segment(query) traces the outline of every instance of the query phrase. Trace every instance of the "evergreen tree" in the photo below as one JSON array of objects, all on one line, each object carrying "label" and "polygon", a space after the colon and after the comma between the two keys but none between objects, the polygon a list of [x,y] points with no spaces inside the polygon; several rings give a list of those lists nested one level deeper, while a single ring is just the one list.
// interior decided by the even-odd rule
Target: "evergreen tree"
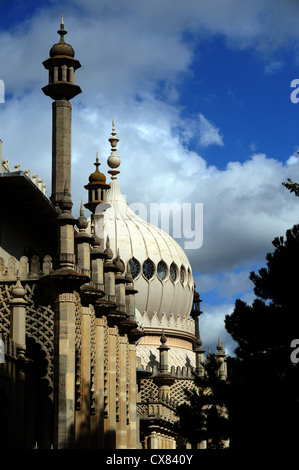
[{"label": "evergreen tree", "polygon": [[186,403],[182,404],[178,409],[178,413],[180,418],[179,427],[179,433],[189,442],[194,446],[198,445],[201,441],[206,441],[208,449],[221,449],[225,446],[224,441],[229,438],[229,422],[226,407],[226,403],[229,385],[226,381],[219,378],[218,370],[219,366],[215,356],[209,354],[204,364],[203,364],[205,372],[203,376],[195,375],[195,382],[196,388],[191,391],[186,391]]},{"label": "evergreen tree", "polygon": [[232,392],[229,410],[232,426],[231,447],[245,448],[293,446],[298,439],[297,424],[299,420],[299,370],[298,365],[291,360],[291,344],[294,338],[299,338],[299,307],[298,298],[299,276],[299,224],[286,232],[286,237],[278,237],[273,240],[274,252],[266,255],[267,266],[259,270],[258,274],[251,272],[250,277],[254,285],[255,300],[251,306],[240,300],[236,300],[234,312],[225,318],[226,329],[237,343],[236,356],[230,360],[229,369],[231,374]]}]

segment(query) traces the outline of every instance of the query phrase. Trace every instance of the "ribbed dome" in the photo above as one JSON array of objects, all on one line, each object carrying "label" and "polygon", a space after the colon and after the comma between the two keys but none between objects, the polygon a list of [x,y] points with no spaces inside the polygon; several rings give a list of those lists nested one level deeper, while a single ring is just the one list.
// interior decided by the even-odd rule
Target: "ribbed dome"
[{"label": "ribbed dome", "polygon": [[76,55],[72,46],[62,41],[61,41],[58,43],[53,45],[51,49],[49,54],[51,58],[59,56],[69,56],[73,58]]},{"label": "ribbed dome", "polygon": [[135,214],[129,207],[122,196],[117,179],[112,179],[110,183],[111,188],[107,195],[107,202],[112,206],[104,212],[104,237],[109,236],[111,248],[114,253],[118,252],[126,270],[129,263],[131,273],[134,279],[134,287],[138,292],[135,297],[136,307],[143,316],[146,311],[146,318],[151,320],[154,315],[161,318],[166,316],[167,320],[175,319],[179,316],[181,320],[189,316],[193,302],[194,283],[190,264],[183,250],[179,245],[169,234],[145,221]]},{"label": "ribbed dome", "polygon": [[98,170],[98,168],[97,167],[96,171],[89,176],[89,182],[92,183],[102,182],[106,182],[106,176]]}]

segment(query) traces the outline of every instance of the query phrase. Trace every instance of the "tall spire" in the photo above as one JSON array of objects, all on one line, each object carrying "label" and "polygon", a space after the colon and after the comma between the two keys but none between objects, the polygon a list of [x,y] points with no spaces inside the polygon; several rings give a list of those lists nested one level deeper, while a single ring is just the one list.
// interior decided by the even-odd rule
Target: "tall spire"
[{"label": "tall spire", "polygon": [[60,41],[52,46],[49,53],[50,57],[42,63],[49,72],[49,84],[42,88],[42,91],[53,100],[52,108],[52,189],[51,200],[56,207],[59,206],[60,202],[65,191],[71,195],[71,105],[70,100],[81,92],[81,88],[75,84],[75,71],[82,66],[79,61],[74,58],[74,49],[64,41],[64,36],[67,32],[64,28],[63,15],[61,19],[60,29],[57,31],[60,36]]},{"label": "tall spire", "polygon": [[61,16],[60,30],[57,31],[57,33],[61,36],[60,40],[60,44],[61,42],[65,42],[64,39],[64,35],[68,34],[66,33],[68,32],[64,29],[64,25],[63,14]]},{"label": "tall spire", "polygon": [[117,149],[116,147],[119,140],[116,136],[115,127],[115,122],[113,118],[112,123],[112,131],[111,136],[113,136],[108,139],[110,141],[111,145],[111,153],[107,160],[107,164],[112,169],[107,172],[112,175],[110,179],[117,179],[116,175],[120,173],[119,170],[116,170],[119,166],[121,162],[119,157],[117,153]]}]

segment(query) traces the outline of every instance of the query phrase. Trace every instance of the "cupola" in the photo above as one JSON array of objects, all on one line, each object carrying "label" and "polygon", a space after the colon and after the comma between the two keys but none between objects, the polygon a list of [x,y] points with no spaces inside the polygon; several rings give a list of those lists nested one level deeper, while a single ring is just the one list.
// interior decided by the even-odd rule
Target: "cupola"
[{"label": "cupola", "polygon": [[54,44],[50,50],[50,58],[43,62],[44,67],[49,71],[49,84],[42,88],[45,95],[49,96],[54,100],[64,99],[69,100],[82,92],[81,88],[75,84],[75,70],[81,67],[80,61],[74,59],[75,53],[73,47],[65,42],[64,36],[68,33],[64,28],[63,16],[61,16],[61,21],[60,28],[57,32],[60,36],[60,41],[56,44]]},{"label": "cupola", "polygon": [[89,176],[89,183],[83,187],[88,190],[88,202],[84,206],[88,209],[94,214],[98,205],[101,204],[106,204],[107,198],[107,192],[110,188],[110,185],[106,183],[106,176],[99,171],[100,161],[99,163],[98,152],[96,156],[96,162],[93,164],[96,166],[96,170]]}]

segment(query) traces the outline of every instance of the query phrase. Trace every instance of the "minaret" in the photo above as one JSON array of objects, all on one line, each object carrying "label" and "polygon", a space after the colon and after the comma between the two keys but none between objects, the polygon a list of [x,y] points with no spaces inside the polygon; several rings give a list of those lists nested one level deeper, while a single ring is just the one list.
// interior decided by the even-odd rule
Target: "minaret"
[{"label": "minaret", "polygon": [[72,107],[70,100],[81,92],[81,88],[75,84],[75,70],[81,67],[80,62],[74,58],[75,52],[71,45],[67,44],[63,37],[68,33],[64,28],[63,15],[61,19],[60,29],[57,31],[60,36],[60,41],[51,48],[48,59],[43,62],[44,67],[49,71],[49,81],[48,85],[42,88],[44,94],[55,100],[52,105],[52,189],[51,200],[55,206],[59,206],[59,203],[63,194],[71,194],[71,113]]},{"label": "minaret", "polygon": [[71,104],[69,100],[81,92],[80,86],[75,85],[75,70],[80,67],[80,63],[74,59],[74,49],[63,40],[66,33],[62,18],[59,32],[60,41],[50,49],[50,58],[43,62],[44,67],[49,70],[49,84],[43,88],[43,92],[54,100],[52,105],[53,115],[52,142],[52,192],[51,199],[58,211],[56,222],[58,229],[58,268],[40,280],[53,297],[54,316],[54,448],[60,449],[67,448],[73,448],[75,444],[75,390],[76,372],[75,351],[76,329],[76,294],[82,286],[91,280],[86,273],[89,267],[87,263],[85,246],[79,248],[79,261],[83,272],[76,272],[76,257],[75,248],[74,225],[78,222],[79,228],[84,230],[85,223],[82,219],[77,222],[72,214],[71,185]]}]

